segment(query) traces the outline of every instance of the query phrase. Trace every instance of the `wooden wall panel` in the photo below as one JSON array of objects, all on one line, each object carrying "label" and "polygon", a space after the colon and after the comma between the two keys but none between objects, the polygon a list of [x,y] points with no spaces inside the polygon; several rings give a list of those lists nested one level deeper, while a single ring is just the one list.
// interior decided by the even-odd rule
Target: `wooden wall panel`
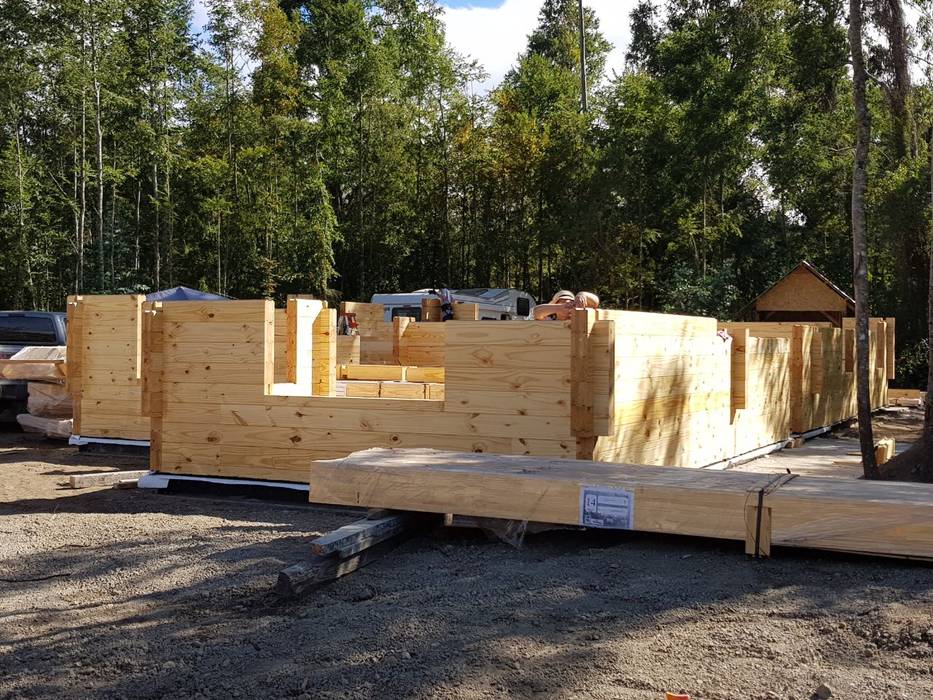
[{"label": "wooden wall panel", "polygon": [[614,321],[613,374],[614,406],[613,434],[598,438],[594,453],[596,460],[697,467],[721,460],[731,454],[732,443],[729,419],[731,403],[731,348],[718,336],[716,319],[620,311],[599,311],[599,318]]},{"label": "wooden wall panel", "polygon": [[[430,354],[442,348],[444,365],[428,369],[444,378],[444,384],[404,381],[409,368],[398,365],[348,364],[341,397],[291,393],[283,383],[266,384],[271,355],[278,355],[275,313],[268,302],[246,301],[219,303],[205,322],[203,310],[165,305],[162,314],[162,416],[158,426],[160,458],[157,468],[170,472],[305,481],[310,460],[330,458],[370,447],[431,447],[441,449],[588,458],[606,461],[696,467],[710,464],[788,437],[793,420],[812,428],[852,415],[855,385],[844,370],[843,331],[816,324],[740,324],[732,331],[741,337],[742,373],[736,373],[737,348],[719,336],[715,319],[605,310],[587,313],[586,323],[517,321],[385,324],[397,330],[395,351],[401,359],[417,347]],[[887,325],[876,321],[873,334],[884,346],[873,345],[873,401],[881,399],[887,364]],[[317,334],[312,343],[312,386],[336,363],[336,342],[321,341],[326,351],[315,355]],[[333,325],[319,315],[307,321],[321,333]],[[295,334],[308,324],[297,322]]]},{"label": "wooden wall panel", "polygon": [[143,414],[142,378],[143,362],[142,346],[143,306],[146,297],[140,295],[86,295],[69,298],[69,336],[68,341],[69,367],[69,386],[75,409],[74,433],[81,436],[138,440],[149,440],[149,418]]}]

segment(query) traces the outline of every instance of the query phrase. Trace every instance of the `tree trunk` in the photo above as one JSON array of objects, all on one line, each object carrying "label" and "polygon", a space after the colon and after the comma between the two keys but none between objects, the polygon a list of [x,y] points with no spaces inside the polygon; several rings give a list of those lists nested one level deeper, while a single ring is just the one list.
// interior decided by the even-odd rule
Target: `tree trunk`
[{"label": "tree trunk", "polygon": [[103,145],[102,146],[103,137],[101,119],[101,86],[98,73],[97,41],[94,32],[90,32],[90,38],[91,60],[95,103],[95,114],[97,170],[97,223],[99,270],[99,289],[101,293],[106,292],[106,284],[105,280],[106,272],[104,235],[104,191],[105,187],[104,178]]},{"label": "tree trunk", "polygon": [[852,58],[853,76],[853,97],[856,116],[856,139],[853,175],[851,210],[853,246],[853,277],[856,307],[856,379],[859,434],[864,475],[867,480],[880,477],[875,458],[871,414],[869,365],[868,262],[865,203],[871,123],[866,100],[866,84],[867,78],[862,45],[862,15],[861,0],[850,0],[850,13],[848,35]]},{"label": "tree trunk", "polygon": [[927,354],[928,370],[925,405],[925,417],[923,435],[923,441],[927,448],[924,452],[926,456],[926,469],[928,473],[933,473],[933,457],[930,453],[933,449],[933,128],[929,135],[930,194],[931,236],[929,255],[928,300],[927,312],[928,316],[928,343]]},{"label": "tree trunk", "polygon": [[22,150],[21,125],[17,124],[14,131],[17,169],[17,179],[18,197],[17,216],[20,242],[26,274],[26,289],[29,293],[28,299],[24,299],[22,306],[29,308],[37,308],[37,298],[31,266],[31,259],[27,229],[26,228],[24,179],[25,175]]},{"label": "tree trunk", "polygon": [[153,180],[154,233],[154,289],[160,288],[161,261],[161,232],[160,211],[161,205],[159,191],[159,184],[158,163],[154,162],[152,166]]},{"label": "tree trunk", "polygon": [[78,261],[78,279],[77,283],[78,293],[84,292],[84,250],[86,219],[87,160],[86,155],[86,97],[84,88],[82,85],[81,104],[81,119],[79,192]]}]

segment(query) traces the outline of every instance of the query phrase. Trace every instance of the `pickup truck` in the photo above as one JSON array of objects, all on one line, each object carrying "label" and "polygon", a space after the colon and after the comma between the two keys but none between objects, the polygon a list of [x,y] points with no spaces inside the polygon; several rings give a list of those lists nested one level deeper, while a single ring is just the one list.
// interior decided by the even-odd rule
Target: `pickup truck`
[{"label": "pickup truck", "polygon": [[[65,314],[58,312],[26,311],[0,311],[0,359],[7,359],[23,348],[29,346],[51,346],[66,345],[67,331]],[[0,378],[0,422],[15,421],[16,414],[26,412],[27,392],[27,381]]]}]

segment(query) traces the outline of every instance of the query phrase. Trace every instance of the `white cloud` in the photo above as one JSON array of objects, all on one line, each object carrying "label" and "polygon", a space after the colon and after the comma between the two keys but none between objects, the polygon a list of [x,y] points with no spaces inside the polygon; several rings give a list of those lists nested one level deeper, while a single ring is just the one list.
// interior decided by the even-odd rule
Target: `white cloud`
[{"label": "white cloud", "polygon": [[[526,47],[527,37],[536,26],[542,0],[505,0],[497,7],[445,7],[446,34],[449,43],[460,53],[479,60],[490,76],[480,88],[487,90],[496,86]],[[629,15],[637,0],[586,0],[585,5],[593,10],[600,22],[600,32],[615,46],[607,59],[607,74],[611,75],[612,69],[621,72],[624,65],[624,56],[630,38]]]},{"label": "white cloud", "polygon": [[[498,7],[461,6],[444,8],[447,40],[453,48],[463,55],[476,59],[489,74],[489,78],[477,87],[481,92],[494,88],[517,61],[519,54],[525,50],[528,36],[536,26],[542,0],[503,0]],[[624,65],[624,57],[630,38],[629,15],[637,0],[585,0],[585,5],[594,11],[600,22],[600,31],[614,46],[608,57],[606,68],[608,76],[615,70],[621,72]],[[191,27],[205,42],[208,13],[205,0],[193,0]]]}]

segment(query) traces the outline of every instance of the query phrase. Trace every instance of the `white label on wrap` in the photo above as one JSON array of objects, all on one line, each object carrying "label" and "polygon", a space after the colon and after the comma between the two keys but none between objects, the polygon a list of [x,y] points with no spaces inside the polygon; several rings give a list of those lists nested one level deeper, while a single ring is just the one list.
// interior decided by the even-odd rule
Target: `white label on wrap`
[{"label": "white label on wrap", "polygon": [[612,488],[596,486],[582,486],[580,494],[580,525],[587,527],[614,529],[633,529],[634,494],[632,491],[621,488]]}]

